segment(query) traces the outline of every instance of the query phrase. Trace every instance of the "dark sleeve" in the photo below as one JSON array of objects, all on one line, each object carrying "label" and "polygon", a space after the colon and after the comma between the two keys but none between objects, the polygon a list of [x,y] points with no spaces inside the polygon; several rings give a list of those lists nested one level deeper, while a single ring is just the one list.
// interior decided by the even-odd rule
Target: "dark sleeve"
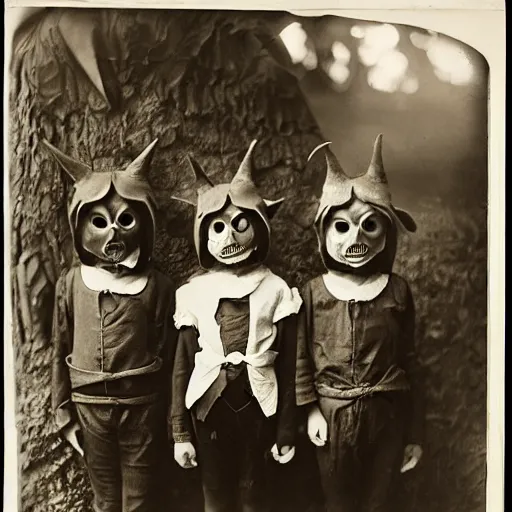
[{"label": "dark sleeve", "polygon": [[303,299],[303,303],[298,315],[297,338],[296,393],[297,406],[302,406],[316,401],[317,399],[314,384],[314,375],[313,362],[310,354],[311,332],[310,326],[311,310],[311,293],[309,285],[306,285],[301,294]]},{"label": "dark sleeve", "polygon": [[277,429],[277,437],[276,442],[279,449],[283,446],[294,446],[297,420],[296,415],[296,397],[295,384],[296,362],[296,351],[297,315],[293,314],[276,323],[277,332],[276,339],[279,354],[276,360],[276,373],[278,388]]},{"label": "dark sleeve", "polygon": [[[177,329],[175,328],[173,316],[175,308],[174,289],[169,285],[170,293],[166,294],[167,306],[165,310],[164,329],[162,334],[164,343],[163,352],[164,367],[163,365],[162,387],[165,388],[165,398],[167,405],[167,424],[171,426],[172,402],[172,392],[173,370],[175,356],[176,352],[178,333]],[[168,428],[169,437],[172,435]]]},{"label": "dark sleeve", "polygon": [[192,440],[192,426],[190,413],[185,406],[185,397],[190,378],[194,367],[195,352],[199,351],[198,336],[197,331],[192,327],[184,327],[179,330],[172,377],[172,402],[170,416],[170,420],[172,435],[174,442],[188,442]]},{"label": "dark sleeve", "polygon": [[417,348],[415,333],[415,306],[413,297],[410,288],[406,284],[406,305],[403,315],[403,333],[402,344],[401,365],[406,373],[411,389],[407,405],[408,409],[407,428],[406,435],[408,444],[422,444],[424,432],[424,401],[422,368],[419,362]]},{"label": "dark sleeve", "polygon": [[56,287],[53,316],[52,333],[53,356],[52,365],[52,408],[56,425],[59,431],[74,420],[74,409],[71,400],[71,385],[68,367],[65,360],[66,356],[72,352],[72,338],[73,334],[72,317],[68,308],[67,301],[66,274],[59,278]]}]

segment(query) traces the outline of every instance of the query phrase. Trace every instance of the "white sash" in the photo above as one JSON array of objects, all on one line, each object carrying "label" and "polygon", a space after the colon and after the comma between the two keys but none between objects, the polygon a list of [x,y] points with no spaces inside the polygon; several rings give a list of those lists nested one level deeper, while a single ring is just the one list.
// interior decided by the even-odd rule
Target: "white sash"
[{"label": "white sash", "polygon": [[[299,311],[302,301],[296,289],[290,289],[283,280],[271,272],[268,268],[261,266],[251,272],[240,276],[228,271],[216,271],[193,278],[176,292],[175,327],[192,326],[197,327],[199,334],[198,342],[202,350],[195,355],[195,365],[188,385],[185,402],[188,409],[207,391],[218,376],[222,365],[227,362],[238,364],[243,361],[247,363],[248,375],[252,390],[266,416],[275,414],[277,407],[277,382],[273,364],[278,354],[270,349],[275,339],[277,331],[275,323],[284,318]],[[219,301],[224,298],[242,298],[249,295],[250,314],[248,343],[245,356],[238,351],[225,356],[224,349],[220,335],[220,328],[215,319]]]}]

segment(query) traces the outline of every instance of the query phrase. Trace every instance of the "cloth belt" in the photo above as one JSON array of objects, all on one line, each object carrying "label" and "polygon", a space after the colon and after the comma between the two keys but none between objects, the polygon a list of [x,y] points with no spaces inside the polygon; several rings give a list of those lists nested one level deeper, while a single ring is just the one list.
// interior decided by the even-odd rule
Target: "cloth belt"
[{"label": "cloth belt", "polygon": [[154,393],[149,395],[136,397],[126,398],[87,395],[76,392],[72,392],[71,398],[72,402],[78,403],[91,404],[114,405],[137,405],[153,403],[159,399],[159,393]]},{"label": "cloth belt", "polygon": [[158,382],[161,372],[156,373],[144,374],[137,376],[129,377],[125,377],[117,380],[100,382],[85,385],[75,389],[74,391],[82,395],[99,396],[121,398],[132,398],[149,395],[158,392]]},{"label": "cloth belt", "polygon": [[145,366],[132,369],[124,370],[117,372],[106,372],[87,370],[74,366],[72,362],[72,355],[70,354],[65,358],[67,366],[68,366],[72,388],[76,389],[83,386],[101,382],[109,381],[112,382],[121,379],[158,372],[162,367],[163,363],[162,359],[158,356],[149,364]]},{"label": "cloth belt", "polygon": [[404,371],[396,366],[391,366],[377,383],[373,384],[365,382],[354,384],[340,377],[336,378],[335,382],[320,382],[315,385],[318,394],[324,397],[345,400],[355,400],[370,395],[381,392],[402,391],[408,391],[410,387]]}]

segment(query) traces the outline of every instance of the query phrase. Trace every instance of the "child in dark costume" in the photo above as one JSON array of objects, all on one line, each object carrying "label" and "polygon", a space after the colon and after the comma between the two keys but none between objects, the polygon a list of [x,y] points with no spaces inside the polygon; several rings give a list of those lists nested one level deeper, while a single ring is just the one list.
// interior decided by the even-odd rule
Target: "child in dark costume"
[{"label": "child in dark costume", "polygon": [[347,177],[330,149],[326,148],[327,173],[315,222],[320,251],[327,273],[312,280],[305,287],[302,294],[304,305],[299,319],[297,385],[297,403],[308,408],[308,435],[317,448],[317,456],[327,509],[331,512],[393,512],[394,483],[398,474],[414,467],[421,456],[421,409],[417,387],[417,367],[414,343],[415,316],[413,299],[407,281],[392,272],[399,231],[415,231],[416,226],[409,214],[393,207],[381,155],[382,135],[375,142],[372,160],[366,173],[355,178]]},{"label": "child in dark costume", "polygon": [[169,389],[174,327],[172,321],[174,306],[174,288],[167,277],[150,266],[155,234],[155,201],[146,178],[156,140],[124,170],[114,169],[108,172],[97,172],[65,155],[46,141],[46,147],[76,183],[68,211],[74,245],[81,264],[71,269],[57,282],[53,329],[54,356],[53,363],[52,402],[58,428],[75,449],[84,455],[94,495],[93,509],[97,512],[152,512],[157,510],[156,502],[158,491],[155,487],[158,477],[162,445],[165,441],[166,409],[165,389]]},{"label": "child in dark costume", "polygon": [[251,178],[254,140],[231,183],[214,186],[196,161],[190,159],[198,188],[194,238],[200,265],[207,271],[193,277],[177,291],[175,321],[179,334],[173,377],[172,427],[175,444],[175,459],[183,468],[199,466],[202,474],[205,508],[209,512],[238,510],[263,512],[268,509],[268,456],[271,452],[275,460],[285,463],[294,456],[295,415],[296,317],[302,302],[296,289],[290,289],[285,282],[263,265],[270,243],[269,219],[283,200],[269,201],[261,198]]}]

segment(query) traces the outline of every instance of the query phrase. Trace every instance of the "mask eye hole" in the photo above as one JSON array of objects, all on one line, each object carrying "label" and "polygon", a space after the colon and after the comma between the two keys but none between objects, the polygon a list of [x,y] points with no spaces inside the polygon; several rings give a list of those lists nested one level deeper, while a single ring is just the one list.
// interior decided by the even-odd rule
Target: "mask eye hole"
[{"label": "mask eye hole", "polygon": [[215,221],[213,224],[213,229],[215,233],[219,234],[223,232],[225,228],[225,226],[224,222],[220,221]]},{"label": "mask eye hole", "polygon": [[337,232],[342,233],[346,233],[348,232],[350,227],[347,221],[339,220],[334,223],[334,226]]},{"label": "mask eye hole", "polygon": [[375,232],[378,228],[379,227],[377,222],[374,218],[370,217],[370,218],[365,219],[362,224],[362,228],[367,232],[371,233]]},{"label": "mask eye hole", "polygon": [[124,212],[119,216],[118,221],[119,225],[124,228],[128,229],[132,228],[135,224],[135,218],[133,214],[129,212]]},{"label": "mask eye hole", "polygon": [[105,229],[108,224],[107,220],[102,216],[97,214],[92,217],[91,222],[95,227],[101,229]]},{"label": "mask eye hole", "polygon": [[249,227],[249,221],[245,215],[239,215],[232,221],[232,225],[237,232],[242,233],[246,231]]}]

